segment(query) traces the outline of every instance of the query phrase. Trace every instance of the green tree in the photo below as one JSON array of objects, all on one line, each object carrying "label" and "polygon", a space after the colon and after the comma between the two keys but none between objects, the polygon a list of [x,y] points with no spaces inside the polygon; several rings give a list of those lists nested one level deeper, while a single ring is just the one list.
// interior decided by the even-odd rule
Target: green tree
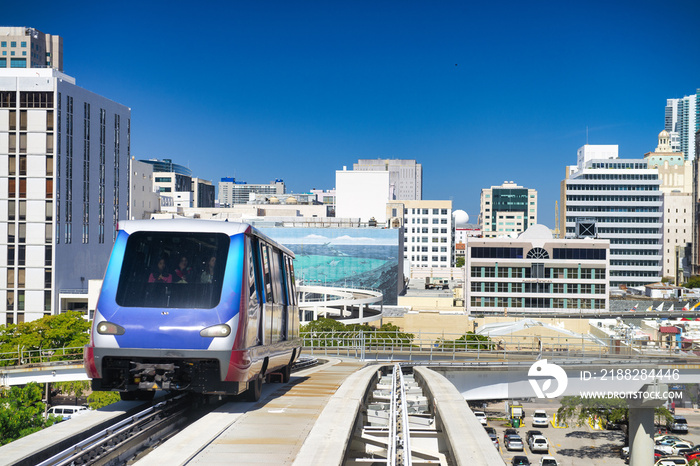
[{"label": "green tree", "polygon": [[463,257],[458,257],[456,260],[455,266],[459,268],[460,267],[464,267],[465,263],[465,258]]},{"label": "green tree", "polygon": [[447,340],[441,338],[436,341],[437,348],[446,349],[488,349],[491,347],[490,340],[487,336],[475,334],[474,332],[469,331],[455,340]]},{"label": "green tree", "polygon": [[683,286],[686,288],[700,288],[700,276],[695,275],[697,276],[692,276]]},{"label": "green tree", "polygon": [[0,446],[35,432],[56,422],[56,418],[51,415],[48,419],[44,419],[45,405],[42,401],[42,389],[40,385],[32,382],[23,387],[14,386],[0,394]]},{"label": "green tree", "polygon": [[354,324],[346,325],[336,320],[327,318],[321,318],[304,325],[301,330],[302,337],[305,337],[305,346],[336,346],[357,345],[360,332],[364,333],[365,346],[403,346],[410,345],[414,337],[413,334],[401,332],[399,327],[390,323],[384,323],[378,329],[365,324]]},{"label": "green tree", "polygon": [[82,397],[85,393],[90,391],[90,382],[86,381],[69,381],[67,382],[58,382],[52,384],[52,388],[57,389],[61,392],[66,395],[72,395],[76,397],[76,399]]},{"label": "green tree", "polygon": [[[79,312],[71,311],[57,315],[46,316],[41,319],[29,322],[0,326],[0,353],[15,353],[19,349],[26,351],[81,347],[88,343],[89,339],[88,332],[90,325]],[[55,360],[64,359],[71,359],[63,356],[58,352],[51,358]],[[74,354],[72,359],[80,359],[82,354]]]},{"label": "green tree", "polygon": [[93,391],[88,397],[88,404],[91,409],[98,409],[116,402],[121,400],[120,396],[118,392],[106,391]]},{"label": "green tree", "polygon": [[[629,412],[626,400],[621,398],[585,398],[577,396],[567,396],[562,398],[560,407],[557,412],[557,418],[561,423],[565,423],[570,420],[579,425],[586,421],[589,417],[596,416],[601,419],[603,423],[624,424],[628,423],[628,416]],[[664,423],[668,420],[673,418],[672,414],[665,407],[661,406],[655,409],[655,417],[657,422]]]}]

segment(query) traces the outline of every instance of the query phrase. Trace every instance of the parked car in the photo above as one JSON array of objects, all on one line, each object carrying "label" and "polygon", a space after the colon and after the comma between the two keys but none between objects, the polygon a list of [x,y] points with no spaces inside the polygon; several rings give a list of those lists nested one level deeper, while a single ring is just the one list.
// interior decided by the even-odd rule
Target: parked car
[{"label": "parked car", "polygon": [[680,442],[691,443],[690,441],[677,436],[668,434],[663,434],[665,435],[660,435],[654,436],[654,442],[659,443],[666,440],[672,440],[676,442]]},{"label": "parked car", "polygon": [[494,427],[485,427],[485,429],[490,438],[494,445],[498,450],[499,447],[499,441],[497,433]]},{"label": "parked car", "polygon": [[486,426],[487,424],[487,418],[485,413],[481,411],[473,411],[474,414],[482,425]]},{"label": "parked car", "polygon": [[505,442],[506,438],[510,435],[518,435],[518,431],[516,429],[512,428],[506,428],[504,432],[503,440],[505,444]]},{"label": "parked car", "polygon": [[667,456],[659,459],[653,466],[688,466],[688,462],[685,457],[679,456]]},{"label": "parked car", "polygon": [[509,451],[513,450],[522,451],[524,450],[524,446],[521,437],[516,434],[514,435],[509,435],[505,438],[504,447]]},{"label": "parked car", "polygon": [[529,445],[530,439],[534,436],[542,436],[543,434],[541,431],[537,430],[528,430],[526,433],[526,441]]},{"label": "parked car", "polygon": [[530,466],[531,464],[526,456],[517,455],[512,458],[511,465],[514,466],[522,465],[526,466]]},{"label": "parked car", "polygon": [[67,420],[77,415],[83,414],[87,412],[88,408],[85,406],[63,405],[52,406],[52,407],[48,409],[48,415],[52,415],[63,418],[61,420]]},{"label": "parked car", "polygon": [[672,439],[667,439],[660,442],[656,442],[655,450],[656,449],[663,452],[668,455],[678,455],[681,450],[690,451],[693,447],[692,443],[680,441],[670,440]]},{"label": "parked car", "polygon": [[676,432],[684,434],[688,434],[688,425],[686,419],[682,416],[674,415],[673,421],[668,423],[667,426],[668,430],[672,432]]},{"label": "parked car", "polygon": [[695,460],[700,460],[700,445],[699,445],[692,448],[688,451],[684,453],[684,455],[689,462]]},{"label": "parked car", "polygon": [[547,455],[545,455],[540,459],[539,466],[558,466],[558,462],[557,461],[554,457]]},{"label": "parked car", "polygon": [[545,410],[535,410],[532,416],[532,427],[547,427],[549,423],[549,419],[547,414]]},{"label": "parked car", "polygon": [[533,453],[538,452],[543,452],[547,453],[549,450],[549,446],[548,441],[545,437],[540,435],[541,436],[534,436],[530,438],[529,445],[530,449]]}]

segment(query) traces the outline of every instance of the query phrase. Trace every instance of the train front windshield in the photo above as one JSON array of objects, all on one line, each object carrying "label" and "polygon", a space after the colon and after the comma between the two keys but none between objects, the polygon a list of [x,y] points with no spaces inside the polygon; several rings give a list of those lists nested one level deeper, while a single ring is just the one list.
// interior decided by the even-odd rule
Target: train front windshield
[{"label": "train front windshield", "polygon": [[137,232],[132,234],[128,238],[117,291],[116,300],[118,305],[126,307],[179,308],[210,309],[219,304],[226,260],[231,239],[227,235],[218,233],[170,232]]}]

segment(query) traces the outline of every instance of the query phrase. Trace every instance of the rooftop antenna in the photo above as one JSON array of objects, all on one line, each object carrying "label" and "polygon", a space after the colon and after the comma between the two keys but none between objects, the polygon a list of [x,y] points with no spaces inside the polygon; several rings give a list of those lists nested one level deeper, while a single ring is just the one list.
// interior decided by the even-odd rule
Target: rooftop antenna
[{"label": "rooftop antenna", "polygon": [[586,144],[587,146],[589,142],[588,131],[588,126],[586,126]]}]

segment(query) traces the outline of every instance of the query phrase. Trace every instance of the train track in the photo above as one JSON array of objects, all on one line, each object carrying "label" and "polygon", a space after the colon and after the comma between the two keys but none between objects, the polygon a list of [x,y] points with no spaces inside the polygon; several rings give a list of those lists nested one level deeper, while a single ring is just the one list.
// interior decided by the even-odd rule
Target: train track
[{"label": "train track", "polygon": [[[170,396],[116,422],[84,439],[77,439],[62,451],[49,457],[50,453],[38,451],[22,462],[15,465],[60,466],[86,465],[95,466],[111,466],[122,465],[137,457],[147,454],[151,449],[218,407],[231,400],[227,397],[198,396],[193,394],[179,394]],[[296,372],[316,365],[320,363],[315,357],[301,357],[293,367],[291,372]]]}]

